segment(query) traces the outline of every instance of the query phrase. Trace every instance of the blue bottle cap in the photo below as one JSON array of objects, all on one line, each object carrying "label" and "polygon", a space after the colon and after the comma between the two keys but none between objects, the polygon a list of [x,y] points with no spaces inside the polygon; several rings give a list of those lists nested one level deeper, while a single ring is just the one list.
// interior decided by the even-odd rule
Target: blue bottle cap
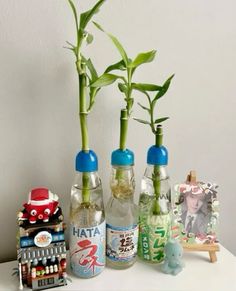
[{"label": "blue bottle cap", "polygon": [[96,155],[94,151],[90,150],[88,151],[84,151],[82,150],[77,154],[75,164],[76,171],[83,172],[94,172],[98,170],[98,160]]},{"label": "blue bottle cap", "polygon": [[123,150],[118,149],[114,151],[113,150],[111,157],[111,163],[112,165],[121,166],[129,166],[134,164],[134,153],[130,150],[129,149]]},{"label": "blue bottle cap", "polygon": [[150,147],[147,154],[147,163],[152,165],[156,165],[163,166],[168,164],[168,153],[167,149],[163,146],[160,146],[158,147],[154,145]]}]

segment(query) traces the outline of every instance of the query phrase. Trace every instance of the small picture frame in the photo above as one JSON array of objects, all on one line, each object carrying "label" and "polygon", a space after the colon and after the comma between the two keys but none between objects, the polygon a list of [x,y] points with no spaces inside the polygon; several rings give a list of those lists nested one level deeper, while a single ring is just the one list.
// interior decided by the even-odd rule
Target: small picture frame
[{"label": "small picture frame", "polygon": [[181,243],[191,245],[207,245],[219,243],[218,236],[219,205],[218,196],[218,185],[208,182],[196,182],[196,176],[190,172],[186,182],[175,185],[174,190],[173,220],[172,227],[172,236],[180,241]]}]

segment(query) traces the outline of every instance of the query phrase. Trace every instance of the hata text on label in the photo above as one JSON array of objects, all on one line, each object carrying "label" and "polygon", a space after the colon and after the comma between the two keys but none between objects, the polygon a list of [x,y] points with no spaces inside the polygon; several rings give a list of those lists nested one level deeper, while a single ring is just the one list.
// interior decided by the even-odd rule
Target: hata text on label
[{"label": "hata text on label", "polygon": [[81,238],[86,238],[95,237],[101,234],[100,233],[100,232],[98,227],[92,228],[86,228],[78,229],[80,228],[76,229],[74,226],[72,229],[72,231],[73,235]]}]

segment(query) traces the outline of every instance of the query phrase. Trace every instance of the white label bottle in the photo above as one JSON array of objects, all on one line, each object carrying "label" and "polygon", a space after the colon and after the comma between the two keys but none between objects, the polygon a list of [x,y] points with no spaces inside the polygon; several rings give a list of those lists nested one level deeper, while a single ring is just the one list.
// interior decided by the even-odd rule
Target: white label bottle
[{"label": "white label bottle", "polygon": [[70,235],[69,239],[70,259],[71,269],[76,276],[84,278],[89,278],[97,275],[101,273],[105,266],[105,243],[106,239],[105,234],[105,218],[103,200],[103,194],[101,180],[98,174],[97,158],[95,152],[91,151],[80,151],[76,158],[76,175],[71,192],[70,215]]},{"label": "white label bottle", "polygon": [[138,240],[138,206],[133,202],[135,186],[133,165],[134,161],[133,153],[129,149],[123,150],[118,149],[112,153],[112,168],[110,184],[112,195],[109,200],[106,207],[106,233],[107,237],[106,254],[106,260],[108,265],[113,268],[120,269],[127,268],[133,265],[136,259]]}]

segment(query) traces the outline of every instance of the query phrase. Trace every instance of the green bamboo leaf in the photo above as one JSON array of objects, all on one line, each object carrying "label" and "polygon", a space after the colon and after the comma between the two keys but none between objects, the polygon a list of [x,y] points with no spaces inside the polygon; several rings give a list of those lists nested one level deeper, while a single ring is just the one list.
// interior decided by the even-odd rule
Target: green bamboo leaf
[{"label": "green bamboo leaf", "polygon": [[138,102],[137,104],[143,109],[148,111],[149,113],[150,111],[150,109],[144,106],[140,103]]},{"label": "green bamboo leaf", "polygon": [[154,84],[138,83],[133,83],[131,84],[133,89],[144,91],[158,91],[162,89],[162,87]]},{"label": "green bamboo leaf", "polygon": [[90,87],[89,98],[90,96],[89,104],[89,108],[88,106],[87,112],[90,112],[95,102],[95,98],[97,94],[100,89],[101,88],[94,87]]},{"label": "green bamboo leaf", "polygon": [[69,4],[71,7],[74,15],[76,26],[76,27],[77,32],[79,28],[78,27],[78,20],[76,8],[72,0],[68,0]]},{"label": "green bamboo leaf", "polygon": [[134,88],[131,89],[134,89],[142,93],[147,97],[149,104],[151,103],[151,100],[149,95],[148,92],[147,92],[144,90],[138,87]]},{"label": "green bamboo leaf", "polygon": [[75,44],[74,46],[71,42],[67,41],[66,42],[71,48],[75,48]]},{"label": "green bamboo leaf", "polygon": [[93,40],[94,39],[92,34],[88,33],[86,40],[87,44],[91,44]]},{"label": "green bamboo leaf", "polygon": [[97,79],[98,77],[97,71],[96,70],[90,58],[89,58],[87,62],[88,63],[86,63],[91,75],[91,80],[93,81]]},{"label": "green bamboo leaf", "polygon": [[83,56],[82,55],[82,60],[86,65],[89,70],[91,77],[91,81],[93,82],[98,79],[98,75],[94,66],[90,58],[88,59],[87,59]]},{"label": "green bamboo leaf", "polygon": [[76,53],[76,49],[75,48],[67,47],[62,47],[69,50],[71,50],[75,55]]},{"label": "green bamboo leaf", "polygon": [[115,45],[119,52],[122,58],[123,59],[126,66],[127,68],[129,61],[129,60],[126,52],[121,44],[117,38],[111,34],[106,32],[98,23],[94,22],[93,22],[96,27],[103,32],[107,34],[112,41],[114,45]]},{"label": "green bamboo leaf", "polygon": [[174,74],[169,78],[167,79],[162,87],[162,89],[158,92],[153,101],[154,102],[155,102],[164,95],[167,91],[170,85],[171,81],[174,76]]},{"label": "green bamboo leaf", "polygon": [[103,87],[109,85],[113,83],[118,79],[123,79],[123,77],[122,76],[118,76],[113,74],[109,74],[105,73],[106,74],[101,75],[97,80],[90,85],[92,87]]},{"label": "green bamboo leaf", "polygon": [[130,68],[136,68],[140,65],[146,63],[152,62],[154,59],[156,54],[156,50],[151,50],[153,51],[150,51],[138,54],[134,60],[135,61],[132,61],[129,65]]},{"label": "green bamboo leaf", "polygon": [[151,123],[145,120],[134,118],[133,119],[143,124],[151,125],[149,124]]},{"label": "green bamboo leaf", "polygon": [[94,21],[93,20],[93,24],[100,30],[105,33],[106,33],[106,32],[102,27],[101,25]]},{"label": "green bamboo leaf", "polygon": [[85,29],[85,28],[95,13],[96,14],[99,10],[99,9],[106,0],[101,0],[97,2],[94,6],[94,7],[89,10],[85,12],[80,15],[80,29]]},{"label": "green bamboo leaf", "polygon": [[157,124],[164,122],[166,120],[170,118],[168,117],[164,117],[162,118],[156,119],[154,123]]},{"label": "green bamboo leaf", "polygon": [[126,85],[122,83],[118,83],[118,87],[121,92],[127,94],[127,86]]},{"label": "green bamboo leaf", "polygon": [[122,60],[112,65],[111,65],[108,67],[107,68],[105,71],[105,73],[107,73],[114,70],[119,70],[124,71],[126,68],[123,58]]}]

